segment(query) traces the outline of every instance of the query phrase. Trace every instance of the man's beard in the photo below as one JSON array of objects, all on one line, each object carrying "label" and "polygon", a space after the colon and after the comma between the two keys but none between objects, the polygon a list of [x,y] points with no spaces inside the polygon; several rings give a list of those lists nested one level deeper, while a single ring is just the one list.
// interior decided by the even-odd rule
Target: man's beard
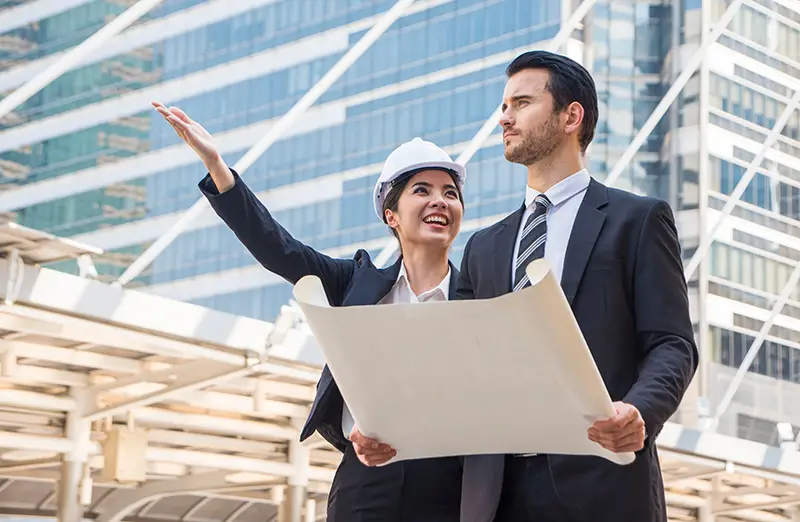
[{"label": "man's beard", "polygon": [[553,154],[561,143],[562,139],[558,131],[558,117],[553,117],[543,123],[536,129],[532,131],[527,131],[523,134],[519,134],[519,142],[514,146],[506,146],[504,150],[505,157],[508,161],[528,166],[537,163]]}]

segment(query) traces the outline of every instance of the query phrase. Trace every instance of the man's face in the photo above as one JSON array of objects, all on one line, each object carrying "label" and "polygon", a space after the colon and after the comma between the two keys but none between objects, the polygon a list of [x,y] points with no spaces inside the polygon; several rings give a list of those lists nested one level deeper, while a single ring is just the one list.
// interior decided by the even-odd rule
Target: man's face
[{"label": "man's face", "polygon": [[499,122],[504,131],[503,138],[506,159],[511,162],[529,166],[549,157],[556,151],[566,138],[559,115],[554,113],[554,100],[547,88],[549,73],[546,69],[525,69],[510,77],[506,84],[503,97],[503,113]]}]

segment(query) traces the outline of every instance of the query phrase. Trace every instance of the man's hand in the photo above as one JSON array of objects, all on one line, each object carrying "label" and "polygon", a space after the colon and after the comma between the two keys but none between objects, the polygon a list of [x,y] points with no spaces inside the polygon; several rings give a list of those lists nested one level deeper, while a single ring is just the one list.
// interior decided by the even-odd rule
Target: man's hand
[{"label": "man's hand", "polygon": [[638,451],[643,448],[646,435],[644,422],[638,409],[629,404],[615,401],[614,406],[617,413],[612,419],[596,421],[588,431],[588,436],[590,440],[599,444],[607,450],[617,453]]},{"label": "man's hand", "polygon": [[361,462],[367,466],[377,466],[387,462],[396,455],[396,450],[386,444],[379,443],[378,441],[365,437],[355,426],[348,439],[352,442],[356,454]]}]

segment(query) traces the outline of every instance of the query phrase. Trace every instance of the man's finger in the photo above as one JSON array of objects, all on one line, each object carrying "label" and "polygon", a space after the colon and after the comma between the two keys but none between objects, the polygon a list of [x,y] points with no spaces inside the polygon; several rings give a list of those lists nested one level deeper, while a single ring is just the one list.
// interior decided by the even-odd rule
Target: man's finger
[{"label": "man's finger", "polygon": [[354,430],[350,435],[350,439],[353,443],[358,444],[365,447],[384,452],[388,452],[392,450],[391,446],[387,444],[381,443],[374,439],[369,438],[365,436],[358,430]]},{"label": "man's finger", "polygon": [[[637,451],[643,447],[645,436],[643,427],[639,429],[635,428],[622,434],[609,434],[590,430],[588,437],[590,440],[597,443],[606,449],[617,452],[624,451]],[[627,449],[633,447],[633,450]]]},{"label": "man's finger", "polygon": [[637,431],[624,436],[617,439],[613,441],[612,445],[617,452],[622,448],[633,446],[643,443],[644,439],[644,433]]},{"label": "man's finger", "polygon": [[367,464],[371,466],[375,466],[386,463],[390,460],[396,455],[393,451],[392,453],[367,456],[365,457]]},{"label": "man's finger", "polygon": [[637,411],[632,408],[624,411],[610,419],[596,421],[593,425],[593,428],[603,432],[612,433],[621,431],[639,419]]},{"label": "man's finger", "polygon": [[617,431],[603,431],[592,428],[588,431],[588,436],[590,440],[602,444],[618,444],[620,441],[627,440],[631,437],[635,437],[644,438],[644,427],[643,423],[631,422],[622,429]]},{"label": "man's finger", "polygon": [[368,446],[364,446],[353,443],[354,449],[357,454],[363,456],[382,455],[386,455],[391,454],[392,451],[391,448],[378,448],[376,449]]}]

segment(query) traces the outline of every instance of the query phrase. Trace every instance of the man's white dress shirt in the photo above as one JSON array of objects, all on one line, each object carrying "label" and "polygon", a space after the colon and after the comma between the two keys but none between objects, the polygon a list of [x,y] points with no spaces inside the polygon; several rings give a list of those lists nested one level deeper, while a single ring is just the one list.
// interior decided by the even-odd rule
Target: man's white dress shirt
[{"label": "man's white dress shirt", "polygon": [[[445,277],[438,286],[417,296],[413,291],[408,281],[404,263],[403,263],[395,283],[390,291],[377,304],[418,303],[444,301],[448,300],[451,275],[451,271],[448,266],[448,271]],[[345,402],[343,406],[342,423],[342,427],[345,437],[349,437],[355,424],[352,416]]]},{"label": "man's white dress shirt", "polygon": [[[544,193],[553,205],[546,213],[546,224],[547,232],[544,257],[550,265],[556,279],[560,284],[566,251],[570,236],[577,213],[584,197],[590,181],[590,177],[587,170],[583,169],[559,182]],[[514,286],[515,268],[521,240],[521,234],[530,215],[535,210],[534,199],[541,193],[527,186],[525,205],[526,209],[521,221],[516,240],[510,270],[511,285]]]}]

